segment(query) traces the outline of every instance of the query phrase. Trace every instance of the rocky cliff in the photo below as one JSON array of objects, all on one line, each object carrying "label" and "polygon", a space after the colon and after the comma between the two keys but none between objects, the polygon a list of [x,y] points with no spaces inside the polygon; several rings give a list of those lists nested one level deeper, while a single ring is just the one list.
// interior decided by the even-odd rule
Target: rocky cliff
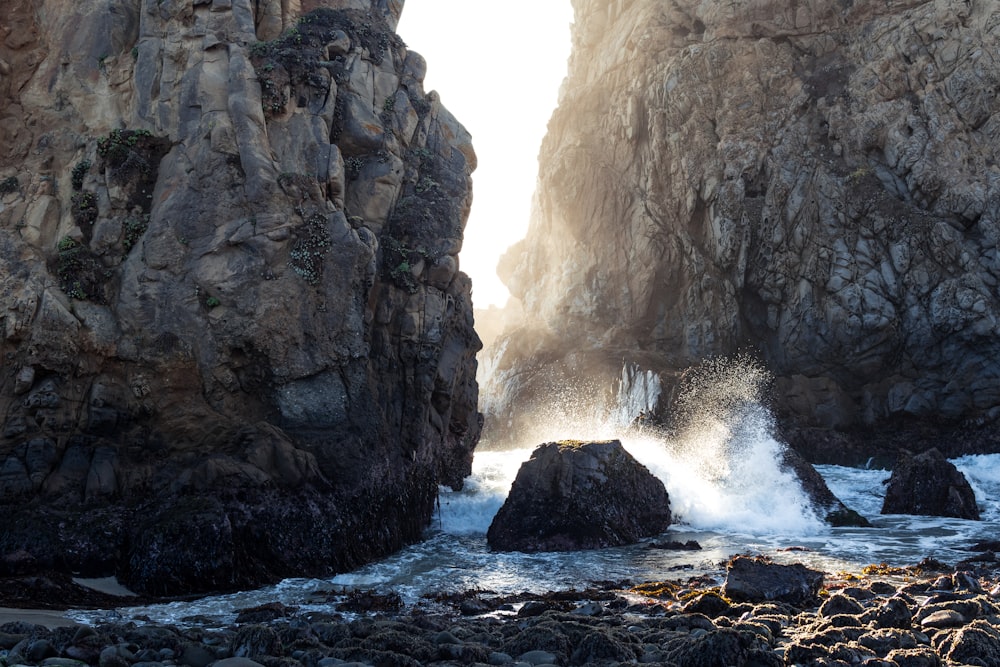
[{"label": "rocky cliff", "polygon": [[115,574],[140,592],[162,594],[222,589],[349,568],[416,539],[429,521],[439,484],[462,485],[480,432],[470,280],[457,269],[476,159],[467,132],[422,85],[426,64],[393,33],[403,0],[10,0],[0,11],[0,388],[0,575],[56,569],[89,575]]},{"label": "rocky cliff", "polygon": [[522,330],[509,334],[498,365],[507,394],[497,413],[505,415],[562,380],[596,369],[605,378],[620,373],[622,358],[661,374],[668,386],[675,372],[710,356],[755,349],[774,374],[775,405],[787,423],[807,428],[865,429],[901,420],[931,425],[982,424],[1000,417],[1000,254],[1000,104],[995,93],[999,84],[1000,12],[986,0],[797,0],[673,0],[574,0],[573,56],[541,153],[539,182],[529,234],[505,255],[498,270],[527,313]]}]

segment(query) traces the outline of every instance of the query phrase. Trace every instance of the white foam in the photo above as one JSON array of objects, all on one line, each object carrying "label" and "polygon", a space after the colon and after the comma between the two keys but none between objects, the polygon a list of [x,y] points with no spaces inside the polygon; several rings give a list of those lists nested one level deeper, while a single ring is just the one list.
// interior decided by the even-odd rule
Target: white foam
[{"label": "white foam", "polygon": [[439,498],[439,510],[436,525],[444,532],[455,535],[485,534],[494,516],[504,502],[521,464],[530,457],[532,449],[517,449],[501,451],[482,451],[475,454],[473,465],[473,474],[468,478],[462,491],[455,492],[442,488]]},{"label": "white foam", "polygon": [[674,441],[667,442],[640,435],[626,435],[623,439],[626,448],[664,482],[670,496],[671,509],[677,520],[696,530],[708,530],[746,535],[812,535],[825,531],[825,526],[815,513],[797,478],[780,464],[783,446],[770,435],[770,420],[762,407],[741,416],[742,423],[731,424],[715,421]]},{"label": "white foam", "polygon": [[523,448],[505,451],[478,450],[474,458],[473,475],[461,493],[442,492],[438,527],[448,533],[462,535],[483,534],[502,504],[521,463],[538,443],[567,438],[588,439],[618,438],[631,453],[665,483],[675,518],[690,528],[748,535],[814,535],[826,530],[794,475],[781,465],[784,446],[773,437],[773,418],[760,401],[767,374],[757,365],[746,359],[712,361],[700,370],[678,402],[683,412],[683,423],[677,434],[668,439],[653,431],[627,426],[631,419],[622,419],[622,414],[649,409],[649,399],[659,392],[659,384],[638,367],[626,367],[623,383],[634,389],[619,392],[620,405],[609,412],[564,400],[553,402]]},{"label": "white foam", "polygon": [[870,520],[880,515],[885,493],[885,483],[890,477],[890,471],[879,469],[863,469],[832,465],[819,465],[815,467],[823,477],[832,493],[848,507],[858,512]]},{"label": "white foam", "polygon": [[952,463],[965,475],[976,496],[982,519],[993,521],[1000,520],[1000,454],[991,455],[970,455],[953,459]]}]

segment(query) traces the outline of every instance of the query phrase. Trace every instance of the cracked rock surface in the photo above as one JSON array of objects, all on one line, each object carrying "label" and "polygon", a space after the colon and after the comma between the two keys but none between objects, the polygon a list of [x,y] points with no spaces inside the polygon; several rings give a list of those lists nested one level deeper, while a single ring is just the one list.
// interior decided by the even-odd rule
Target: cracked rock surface
[{"label": "cracked rock surface", "polygon": [[350,568],[417,539],[430,518],[439,484],[462,485],[480,432],[470,280],[457,268],[476,158],[467,131],[422,84],[427,64],[393,33],[402,1],[154,0],[14,0],[6,5],[0,52],[0,432],[0,575],[55,569],[96,576],[116,574],[140,593],[169,594],[226,589]]},{"label": "cracked rock surface", "polygon": [[506,392],[494,413],[508,417],[540,392],[541,377],[573,376],[582,369],[620,375],[622,357],[670,378],[672,373],[712,356],[756,348],[775,375],[775,406],[786,420],[803,428],[865,429],[902,420],[982,424],[1000,416],[1000,294],[1000,186],[997,46],[1000,41],[1000,20],[992,3],[906,0],[679,2],[576,0],[571,63],[541,154],[539,182],[529,234],[502,258],[499,271],[525,310],[522,333],[510,332],[498,366]]}]

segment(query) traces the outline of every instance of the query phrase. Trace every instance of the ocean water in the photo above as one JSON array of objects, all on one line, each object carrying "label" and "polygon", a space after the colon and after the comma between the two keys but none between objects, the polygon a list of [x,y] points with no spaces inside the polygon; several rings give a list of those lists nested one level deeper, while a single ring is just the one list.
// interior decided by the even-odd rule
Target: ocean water
[{"label": "ocean water", "polygon": [[[609,411],[567,401],[554,403],[532,432],[523,434],[523,446],[499,450],[484,443],[476,452],[472,474],[461,492],[441,489],[439,509],[423,540],[385,559],[327,580],[290,579],[271,587],[187,602],[105,611],[77,611],[68,615],[83,622],[128,618],[160,623],[232,623],[237,610],[275,601],[305,609],[331,611],[330,596],[360,590],[399,594],[407,605],[424,604],[426,594],[475,590],[514,593],[586,588],[596,582],[684,581],[693,576],[724,577],[724,561],[738,554],[767,554],[779,562],[801,562],[824,571],[858,573],[868,564],[911,565],[928,556],[950,564],[971,556],[968,547],[983,539],[995,539],[1000,525],[1000,455],[967,456],[952,461],[969,479],[980,505],[982,521],[879,514],[890,471],[829,466],[816,467],[836,496],[871,521],[873,528],[832,528],[820,520],[793,475],[779,465],[783,444],[774,438],[774,420],[765,405],[766,372],[749,359],[711,361],[693,374],[675,405],[677,423],[669,433],[635,425],[639,416],[654,407],[661,389],[654,376],[634,367],[623,369],[615,404]],[[503,502],[520,467],[539,443],[568,439],[616,439],[666,485],[675,522],[662,536],[631,546],[586,551],[532,554],[491,552],[486,541],[486,531]],[[656,548],[654,542],[697,540],[701,550],[681,551]],[[486,406],[501,399],[485,396]],[[482,383],[502,390],[504,383]]]},{"label": "ocean water", "polygon": [[[799,562],[831,572],[858,572],[869,563],[915,564],[928,555],[951,564],[970,555],[967,548],[980,539],[995,539],[1000,522],[1000,455],[967,456],[953,461],[972,483],[982,510],[983,521],[879,514],[889,471],[826,466],[817,467],[835,494],[875,524],[873,528],[830,528],[816,517],[794,479],[776,463],[781,446],[770,434],[766,411],[753,409],[741,414],[740,423],[709,424],[698,433],[671,440],[636,428],[616,433],[627,449],[666,484],[676,523],[663,535],[635,546],[575,552],[532,554],[490,552],[485,535],[522,462],[530,456],[532,448],[477,451],[471,476],[460,493],[442,488],[439,510],[423,541],[383,560],[328,580],[290,579],[275,586],[188,602],[108,611],[79,611],[68,614],[79,621],[97,622],[111,618],[136,618],[158,623],[231,623],[239,609],[276,601],[306,609],[331,610],[323,600],[333,593],[362,589],[398,593],[407,605],[419,604],[424,594],[478,589],[506,593],[585,588],[593,582],[684,580],[695,575],[723,576],[723,561],[737,554],[768,554],[780,562]],[[677,551],[654,548],[652,542],[697,540],[701,551]]]}]

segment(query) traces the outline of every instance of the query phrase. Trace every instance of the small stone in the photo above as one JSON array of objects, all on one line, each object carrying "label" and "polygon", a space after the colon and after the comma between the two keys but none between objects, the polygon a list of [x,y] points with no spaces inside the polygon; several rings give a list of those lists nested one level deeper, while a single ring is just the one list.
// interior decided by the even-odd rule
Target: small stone
[{"label": "small stone", "polygon": [[801,564],[787,565],[775,564],[763,559],[744,557],[737,557],[730,563],[722,593],[729,599],[752,602],[781,601],[794,604],[815,597],[818,593],[824,577],[822,572],[810,569]]},{"label": "small stone", "polygon": [[485,603],[478,599],[466,599],[459,605],[460,613],[464,616],[474,616],[488,613],[492,609]]},{"label": "small stone", "polygon": [[908,606],[904,600],[898,597],[888,598],[882,606],[872,612],[866,614],[864,619],[873,621],[878,628],[892,628],[909,629],[912,621],[912,614]]},{"label": "small stone", "polygon": [[896,587],[887,582],[877,581],[871,584],[870,587],[871,592],[877,595],[884,595],[889,596],[894,595],[897,591]]},{"label": "small stone", "polygon": [[718,595],[710,592],[698,596],[685,604],[682,611],[687,614],[694,613],[698,613],[703,614],[708,617],[713,618],[725,613],[732,606],[725,600]]},{"label": "small stone", "polygon": [[179,658],[180,662],[189,667],[205,667],[216,660],[216,656],[205,647],[201,645],[192,643],[184,647]]},{"label": "small stone", "polygon": [[510,664],[514,662],[514,660],[509,654],[494,651],[489,654],[489,664],[497,666]]},{"label": "small stone", "polygon": [[983,589],[978,579],[972,573],[965,571],[955,573],[952,577],[953,589],[957,591],[966,591],[974,593],[982,593]]},{"label": "small stone", "polygon": [[44,659],[58,655],[55,647],[47,640],[42,639],[35,641],[28,645],[24,653],[25,658],[34,663],[41,663]]},{"label": "small stone", "polygon": [[534,665],[539,665],[556,664],[557,660],[557,656],[554,654],[547,651],[537,650],[529,651],[519,656],[519,660]]},{"label": "small stone", "polygon": [[572,610],[570,613],[575,615],[588,616],[599,616],[605,613],[605,609],[599,602],[588,602]]},{"label": "small stone", "polygon": [[938,577],[933,583],[931,587],[937,590],[953,590],[953,582],[951,577],[946,575]]},{"label": "small stone", "polygon": [[[72,640],[73,643],[78,643],[97,634],[93,627],[84,625],[79,627],[74,634]],[[0,648],[3,648],[2,644],[0,644]]]},{"label": "small stone", "polygon": [[214,662],[212,667],[264,667],[260,663],[245,657],[229,657]]},{"label": "small stone", "polygon": [[863,610],[862,606],[856,601],[842,594],[838,593],[833,595],[824,602],[818,612],[820,616],[829,617],[844,614],[860,614]]},{"label": "small stone", "polygon": [[100,651],[99,662],[99,667],[128,667],[134,659],[134,654],[123,647],[115,646],[109,646]]},{"label": "small stone", "polygon": [[447,631],[442,631],[435,636],[433,642],[438,645],[450,644],[455,645],[463,643],[455,635]]},{"label": "small stone", "polygon": [[86,662],[68,658],[56,657],[49,657],[39,663],[41,667],[88,667]]},{"label": "small stone", "polygon": [[536,600],[526,602],[518,611],[516,616],[521,617],[531,617],[538,616],[547,611],[554,608],[554,605],[548,602]]},{"label": "small stone", "polygon": [[967,622],[963,615],[953,610],[939,610],[929,615],[921,621],[921,626],[927,628],[950,628],[963,626]]}]

